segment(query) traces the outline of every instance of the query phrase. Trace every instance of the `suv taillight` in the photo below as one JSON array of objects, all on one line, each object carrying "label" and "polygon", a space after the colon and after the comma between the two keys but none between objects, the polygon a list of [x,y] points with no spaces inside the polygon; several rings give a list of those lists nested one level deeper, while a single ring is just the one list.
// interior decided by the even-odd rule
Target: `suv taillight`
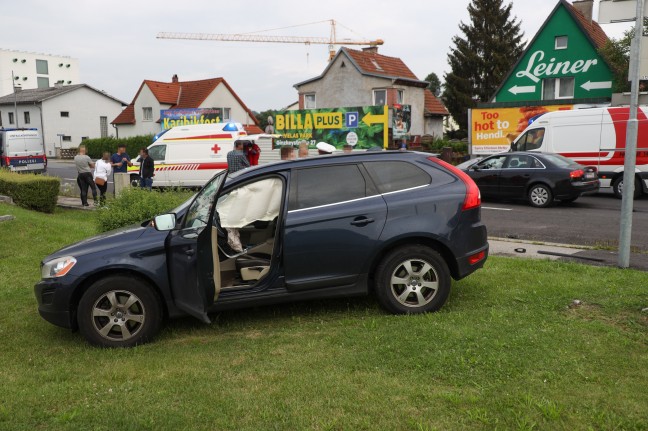
[{"label": "suv taillight", "polygon": [[477,208],[481,205],[481,197],[479,189],[475,183],[466,173],[454,166],[446,162],[435,157],[432,156],[427,159],[446,168],[459,178],[466,186],[466,196],[461,210],[467,210]]}]

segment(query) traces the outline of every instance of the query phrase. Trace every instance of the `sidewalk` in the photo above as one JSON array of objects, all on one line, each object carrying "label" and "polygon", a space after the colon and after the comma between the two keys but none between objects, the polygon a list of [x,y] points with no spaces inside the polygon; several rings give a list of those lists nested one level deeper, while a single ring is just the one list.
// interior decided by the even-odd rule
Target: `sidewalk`
[{"label": "sidewalk", "polygon": [[90,206],[86,207],[82,206],[81,202],[80,197],[73,197],[59,196],[57,204],[60,207],[71,209],[91,210],[95,210],[94,202],[91,197],[88,198],[88,202]]}]

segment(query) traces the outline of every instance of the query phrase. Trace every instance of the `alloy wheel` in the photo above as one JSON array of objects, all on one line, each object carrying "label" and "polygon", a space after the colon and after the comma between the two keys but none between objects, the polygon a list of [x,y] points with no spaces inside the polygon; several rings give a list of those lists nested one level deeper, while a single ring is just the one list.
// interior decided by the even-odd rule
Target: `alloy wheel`
[{"label": "alloy wheel", "polygon": [[408,259],[396,267],[391,276],[391,292],[398,302],[408,307],[420,307],[426,305],[434,298],[438,291],[439,287],[439,277],[434,267],[426,261],[419,259]]},{"label": "alloy wheel", "polygon": [[93,324],[95,329],[100,336],[111,341],[125,341],[137,335],[143,327],[145,320],[145,309],[143,304],[139,297],[132,293],[124,290],[111,290],[100,296],[93,306],[91,311]]},{"label": "alloy wheel", "polygon": [[536,187],[531,191],[530,196],[532,203],[537,206],[542,206],[546,204],[549,198],[549,194],[547,190],[543,187]]}]

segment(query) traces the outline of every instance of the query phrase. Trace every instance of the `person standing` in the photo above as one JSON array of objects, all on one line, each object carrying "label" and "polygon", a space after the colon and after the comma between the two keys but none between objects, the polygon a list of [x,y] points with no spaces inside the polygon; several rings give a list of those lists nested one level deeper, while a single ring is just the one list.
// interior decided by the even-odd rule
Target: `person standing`
[{"label": "person standing", "polygon": [[259,146],[253,141],[244,141],[244,152],[250,164],[250,166],[254,166],[258,165],[261,150]]},{"label": "person standing", "polygon": [[295,159],[295,149],[293,146],[289,145],[285,145],[280,148],[280,154],[281,160],[291,160]]},{"label": "person standing", "polygon": [[243,141],[238,140],[234,142],[234,149],[227,154],[228,173],[233,173],[246,168],[250,166],[249,162],[243,151]]},{"label": "person standing", "polygon": [[79,153],[74,158],[74,162],[78,172],[77,180],[80,190],[80,194],[82,205],[85,207],[89,206],[87,198],[88,188],[90,188],[92,192],[95,205],[97,204],[97,192],[93,178],[92,171],[96,164],[86,154],[86,150],[85,146],[79,146]]},{"label": "person standing", "polygon": [[112,172],[112,165],[110,161],[110,152],[104,152],[101,159],[97,160],[95,164],[94,181],[98,188],[100,193],[99,202],[100,205],[104,205],[106,200],[106,195],[108,184],[108,180]]},{"label": "person standing", "polygon": [[139,171],[140,183],[140,187],[148,189],[150,191],[152,187],[153,180],[155,168],[153,159],[149,156],[149,152],[147,148],[142,148],[140,151],[140,167]]},{"label": "person standing", "polygon": [[[123,144],[119,144],[116,153],[112,155],[110,159],[113,170],[113,174],[120,173],[128,173],[127,168],[133,165],[130,157],[126,151],[126,146]],[[114,174],[113,176],[113,182],[114,180]]]},{"label": "person standing", "polygon": [[299,158],[307,158],[309,154],[309,151],[307,142],[303,141],[302,140],[299,144],[298,155]]}]

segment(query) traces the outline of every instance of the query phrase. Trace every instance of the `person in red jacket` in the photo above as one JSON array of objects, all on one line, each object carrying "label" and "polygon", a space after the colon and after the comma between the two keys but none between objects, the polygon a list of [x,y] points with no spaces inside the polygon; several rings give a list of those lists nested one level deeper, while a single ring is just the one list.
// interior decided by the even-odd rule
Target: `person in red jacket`
[{"label": "person in red jacket", "polygon": [[245,141],[244,146],[244,152],[250,164],[250,166],[254,166],[258,165],[261,150],[259,146],[253,141]]}]

